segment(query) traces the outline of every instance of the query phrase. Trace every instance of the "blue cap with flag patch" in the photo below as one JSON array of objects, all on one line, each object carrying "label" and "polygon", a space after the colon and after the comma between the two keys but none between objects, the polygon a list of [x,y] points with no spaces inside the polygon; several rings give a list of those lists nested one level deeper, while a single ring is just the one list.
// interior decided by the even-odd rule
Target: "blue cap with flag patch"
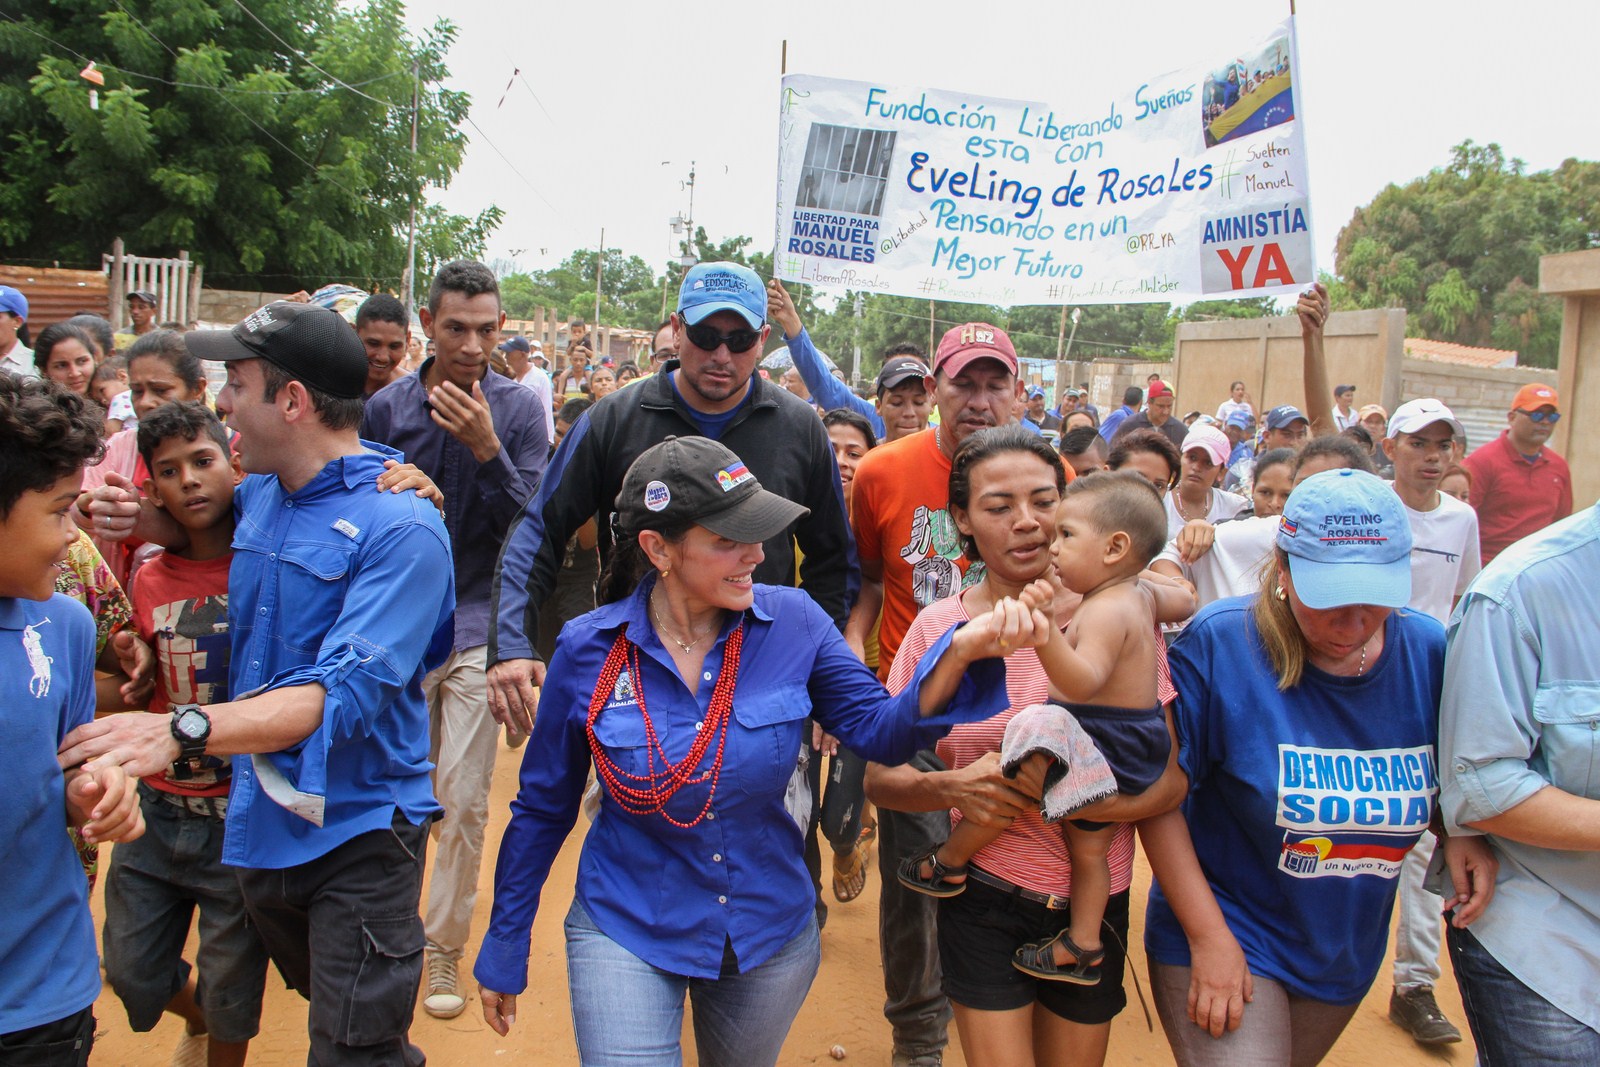
[{"label": "blue cap with flag patch", "polygon": [[1373,474],[1341,468],[1310,476],[1291,492],[1281,516],[1275,543],[1289,556],[1289,567],[1296,595],[1308,608],[1325,609],[1364,604],[1399,609],[1410,601],[1412,534],[1405,508],[1392,488]]}]

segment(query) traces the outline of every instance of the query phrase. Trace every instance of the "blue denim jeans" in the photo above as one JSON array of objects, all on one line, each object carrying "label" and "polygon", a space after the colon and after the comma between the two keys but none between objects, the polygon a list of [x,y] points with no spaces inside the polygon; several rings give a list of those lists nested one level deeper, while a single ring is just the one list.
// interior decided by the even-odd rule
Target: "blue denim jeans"
[{"label": "blue denim jeans", "polygon": [[575,898],[565,920],[571,1010],[582,1067],[617,1067],[621,1065],[682,1065],[680,1040],[685,993],[692,1004],[695,1037],[700,1067],[761,1067],[775,1064],[783,1043],[820,965],[820,939],[814,922],[764,963],[742,974],[716,979],[691,978],[667,972],[643,961],[599,930]]},{"label": "blue denim jeans", "polygon": [[1480,1067],[1591,1067],[1600,1062],[1600,1034],[1551,1004],[1506,970],[1469,931],[1448,927],[1446,933],[1452,963],[1477,1048]]}]

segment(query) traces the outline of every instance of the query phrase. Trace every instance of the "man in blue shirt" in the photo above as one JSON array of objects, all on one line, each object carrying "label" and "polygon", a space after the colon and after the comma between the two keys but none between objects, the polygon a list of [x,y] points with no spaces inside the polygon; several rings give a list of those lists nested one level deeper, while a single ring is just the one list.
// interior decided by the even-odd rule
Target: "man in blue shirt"
[{"label": "man in blue shirt", "polygon": [[889,346],[875,384],[875,402],[855,395],[840,378],[835,378],[803,326],[797,308],[781,282],[775,278],[767,283],[769,317],[781,328],[793,364],[818,408],[824,412],[839,408],[855,410],[866,418],[882,444],[926,430],[932,410],[932,380],[923,351],[914,343],[902,342]]},{"label": "man in blue shirt", "polygon": [[206,708],[179,706],[170,718],[144,713],[109,716],[72,731],[62,749],[66,766],[112,751],[128,773],[141,776],[171,768],[181,776],[201,755],[235,756],[222,859],[236,868],[251,919],[288,984],[309,1000],[310,1061],[322,1065],[422,1065],[425,1057],[406,1039],[423,962],[424,933],[418,908],[428,824],[441,812],[430,787],[427,714],[420,683],[428,668],[443,658],[435,637],[447,637],[454,598],[448,534],[436,508],[416,495],[374,492],[373,481],[393,453],[358,438],[367,365],[363,345],[343,318],[319,306],[279,302],[254,312],[231,331],[191,332],[186,341],[196,356],[227,361],[227,381],[217,405],[237,432],[246,479],[236,491],[237,526],[230,580],[231,692],[248,696]]},{"label": "man in blue shirt", "polygon": [[483,849],[498,727],[488,710],[485,659],[493,570],[508,526],[535,489],[551,451],[538,396],[512,379],[490,371],[488,357],[495,347],[504,318],[497,281],[487,266],[458,260],[439,268],[420,316],[424,332],[434,341],[436,354],[417,371],[368,400],[363,419],[363,437],[399,449],[440,487],[445,497],[445,521],[454,550],[457,603],[451,656],[423,680],[430,711],[435,792],[446,813],[440,821],[425,923],[428,941],[428,987],[423,1009],[437,1018],[454,1018],[466,1008],[457,980],[458,963],[469,934]]},{"label": "man in blue shirt", "polygon": [[1125,390],[1122,407],[1107,416],[1098,433],[1108,442],[1113,439],[1121,425],[1126,419],[1137,414],[1139,406],[1143,399],[1143,390],[1135,386],[1130,386]]}]

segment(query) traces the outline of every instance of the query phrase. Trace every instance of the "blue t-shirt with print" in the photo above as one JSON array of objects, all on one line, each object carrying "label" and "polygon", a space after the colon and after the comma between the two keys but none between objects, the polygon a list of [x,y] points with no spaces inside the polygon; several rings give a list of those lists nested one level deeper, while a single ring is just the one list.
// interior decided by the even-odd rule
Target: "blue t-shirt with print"
[{"label": "blue t-shirt with print", "polygon": [[93,679],[96,638],[94,623],[85,606],[60,593],[43,602],[0,597],[0,810],[0,860],[7,868],[0,880],[0,1035],[61,1020],[93,1004],[101,988],[96,943],[87,898],[87,879],[69,837],[63,775],[55,755],[68,731],[93,719],[95,697]]},{"label": "blue t-shirt with print", "polygon": [[[1281,693],[1250,608],[1254,598],[1229,598],[1212,603],[1195,617],[1169,652],[1181,764],[1192,783],[1183,811],[1200,865],[1252,972],[1283,984],[1291,994],[1339,1005],[1362,999],[1383,961],[1401,861],[1430,823],[1437,784],[1435,749],[1444,652],[1444,629],[1429,616],[1400,610],[1388,618],[1381,656],[1359,677],[1336,677],[1307,664],[1300,684]],[[1158,885],[1150,893],[1146,929],[1147,953],[1160,963],[1188,966],[1189,943]]]}]

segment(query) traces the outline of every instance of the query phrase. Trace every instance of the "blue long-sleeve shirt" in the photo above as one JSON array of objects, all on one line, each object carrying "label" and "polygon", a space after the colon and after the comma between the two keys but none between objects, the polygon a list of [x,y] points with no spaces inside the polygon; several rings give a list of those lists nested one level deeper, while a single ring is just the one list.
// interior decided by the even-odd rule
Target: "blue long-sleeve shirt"
[{"label": "blue long-sleeve shirt", "polygon": [[487,644],[495,563],[510,524],[531,497],[548,462],[550,443],[536,393],[513,380],[490,372],[480,381],[501,445],[499,453],[480,464],[470,449],[432,419],[425,384],[433,363],[431,359],[417,371],[384,388],[366,402],[361,436],[396,448],[438,485],[444,496],[444,519],[454,551],[456,603],[453,646],[457,651]]},{"label": "blue long-sleeve shirt", "polygon": [[[454,598],[449,538],[435,506],[413,494],[380,493],[374,485],[386,458],[401,458],[390,449],[366,443],[368,451],[335,459],[293,494],[274,476],[250,475],[237,487],[228,615],[233,648],[229,682],[236,697],[259,690],[320,683],[327,691],[322,722],[306,739],[279,753],[235,757],[223,852],[225,864],[278,870],[313,860],[361,833],[389,827],[396,810],[415,826],[441,811],[431,791],[427,708],[421,690],[422,676],[447,652]],[[299,814],[269,795],[260,775],[271,775],[303,795]]]},{"label": "blue long-sleeve shirt", "polygon": [[[602,932],[644,960],[673,974],[717,978],[729,943],[743,972],[770,958],[810,921],[815,897],[803,861],[801,833],[783,804],[808,714],[858,754],[878,762],[899,763],[932,744],[956,723],[986,719],[1006,707],[1002,660],[974,663],[946,712],[922,720],[917,705],[921,682],[950,642],[949,632],[929,651],[915,679],[893,698],[845,644],[826,613],[801,591],[757,584],[751,609],[727,619],[705,661],[695,694],[688,691],[649,622],[649,579],[633,596],[580,617],[564,628],[552,662],[498,859],[492,917],[474,971],[486,988],[514,994],[525,989],[531,929],[544,881],[577,816],[592,757],[585,728],[596,679],[622,625],[637,644],[645,707],[667,759],[682,760],[706,716],[728,636],[741,617],[746,630],[721,770],[711,810],[697,826],[679,829],[659,815],[629,815],[604,788],[600,812],[585,841],[577,876],[576,896]],[[595,722],[595,736],[623,773],[645,776],[653,769],[638,696],[625,672]],[[705,786],[684,787],[668,808],[681,823],[691,821],[706,802]]]},{"label": "blue long-sleeve shirt", "polygon": [[1137,409],[1127,405],[1123,405],[1106,417],[1099,430],[1099,435],[1108,442],[1112,440],[1124,421],[1128,418],[1137,414]]},{"label": "blue long-sleeve shirt", "polygon": [[882,442],[886,435],[886,425],[872,402],[858,396],[830,372],[821,355],[812,343],[806,330],[803,326],[799,335],[792,338],[784,336],[792,362],[817,405],[825,412],[841,407],[861,413],[870,423],[878,440]]}]

